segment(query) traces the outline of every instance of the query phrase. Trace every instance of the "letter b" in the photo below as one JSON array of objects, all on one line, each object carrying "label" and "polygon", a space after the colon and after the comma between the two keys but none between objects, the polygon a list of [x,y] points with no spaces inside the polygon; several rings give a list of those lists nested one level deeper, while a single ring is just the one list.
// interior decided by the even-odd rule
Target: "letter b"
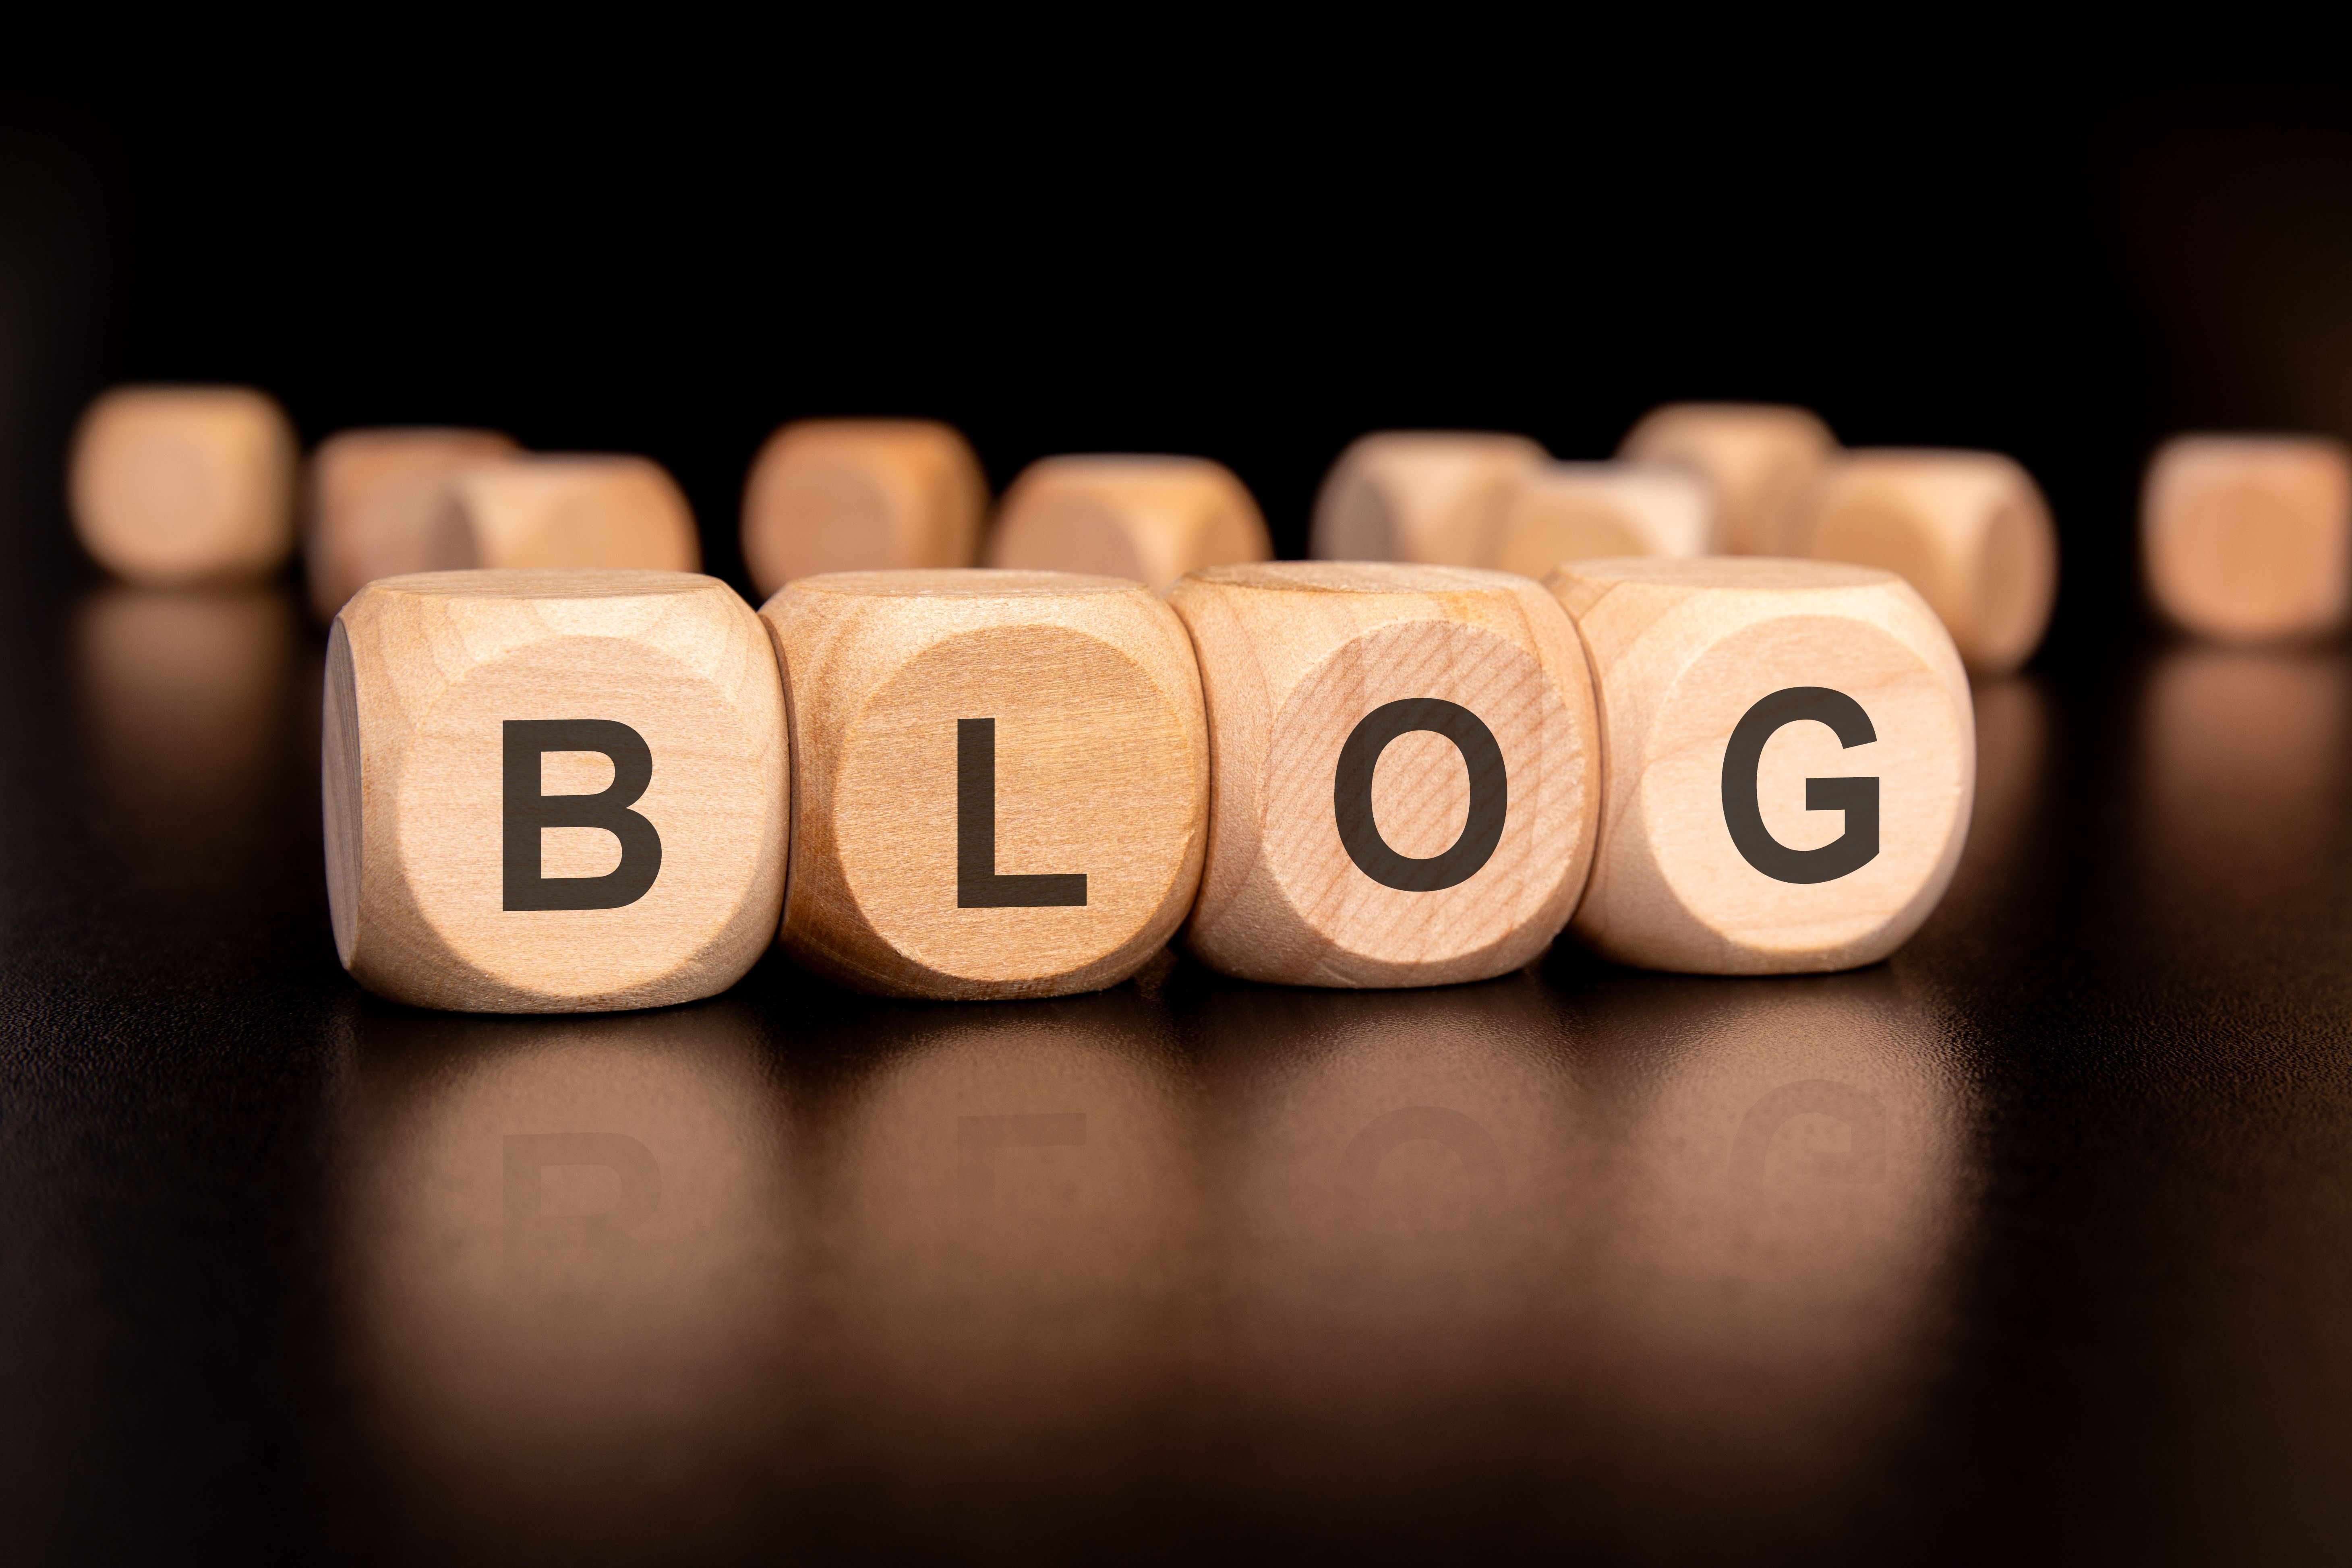
[{"label": "letter b", "polygon": [[[653,823],[630,808],[647,789],[652,777],[652,755],[642,737],[629,726],[608,719],[506,720],[503,727],[503,908],[509,912],[621,908],[635,902],[652,887],[661,866],[662,844]],[[620,865],[601,876],[549,878],[542,875],[542,829],[562,827],[595,828],[614,833],[623,850]],[[595,795],[543,795],[541,759],[549,751],[598,752],[612,759],[615,772],[611,786]]]}]

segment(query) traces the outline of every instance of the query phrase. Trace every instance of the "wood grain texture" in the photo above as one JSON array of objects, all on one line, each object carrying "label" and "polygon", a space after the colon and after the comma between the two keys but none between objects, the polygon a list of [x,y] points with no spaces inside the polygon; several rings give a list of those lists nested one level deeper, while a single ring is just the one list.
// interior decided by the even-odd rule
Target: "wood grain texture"
[{"label": "wood grain texture", "polygon": [[[1342,987],[1419,986],[1485,978],[1523,966],[1543,951],[1569,918],[1585,878],[1599,805],[1599,747],[1591,685],[1572,625],[1535,582],[1511,574],[1466,569],[1342,563],[1279,563],[1207,570],[1184,578],[1170,595],[1198,651],[1214,758],[1208,860],[1186,939],[1205,963],[1249,979]],[[1474,714],[1498,747],[1508,801],[1492,852],[1465,881],[1418,892],[1374,880],[1345,840],[1338,800],[1342,757],[1360,727],[1388,704],[1433,698]],[[1475,801],[1471,749],[1443,734],[1417,728],[1397,735],[1378,751],[1369,810],[1381,841],[1410,861],[1436,861],[1467,840]]]},{"label": "wood grain texture", "polygon": [[[1681,561],[1645,559],[1580,562],[1556,570],[1546,583],[1574,619],[1591,660],[1608,768],[1598,851],[1574,929],[1607,957],[1648,967],[1723,975],[1840,970],[1885,957],[1918,928],[1950,881],[1967,830],[1974,785],[1974,717],[1966,676],[1948,632],[1917,594],[1891,572],[1822,562],[1715,558]],[[1773,694],[1813,686],[1843,694],[1864,713],[1876,740],[1847,747],[1824,722],[1790,722],[1769,730],[1753,775],[1763,829],[1786,851],[1819,851],[1854,829],[1853,810],[1808,809],[1809,779],[1874,778],[1879,850],[1869,861],[1832,880],[1791,883],[1760,870],[1734,841],[1725,763],[1741,721]]]},{"label": "wood grain texture", "polygon": [[987,565],[1013,570],[1059,570],[1129,578],[1163,590],[1184,573],[1199,568],[1267,559],[1272,545],[1256,501],[1232,471],[1208,459],[1184,456],[1079,455],[1042,459],[1023,472],[1006,494],[986,552]]},{"label": "wood grain texture", "polygon": [[2343,443],[2324,437],[2200,434],[2175,437],[2152,458],[2142,497],[2143,552],[2149,591],[2158,609],[2180,628],[2220,642],[2252,643],[2322,635],[2343,625],[2352,596],[2352,459]]},{"label": "wood grain texture", "polygon": [[[971,570],[827,574],[792,582],[761,610],[776,642],[788,692],[796,783],[792,869],[780,940],[797,961],[845,983],[880,994],[958,998],[1051,996],[1100,988],[1127,978],[1163,946],[1181,923],[1197,888],[1205,839],[1209,758],[1197,670],[1182,628],[1165,603],[1139,583],[1103,577]],[[964,905],[960,879],[960,721],[992,723],[992,874],[1085,878],[1082,905],[982,907]]]},{"label": "wood grain texture", "polygon": [[660,465],[644,457],[625,455],[570,454],[524,456],[463,468],[447,480],[452,529],[463,534],[472,559],[460,564],[493,570],[546,569],[693,572],[699,566],[699,544],[691,510],[674,480]]},{"label": "wood grain texture", "polygon": [[2054,598],[2057,570],[2056,538],[2046,505],[2030,476],[2012,459],[1990,452],[1873,449],[1850,453],[1830,464],[1801,507],[1799,555],[1881,568],[1904,577],[1941,617],[1966,664],[1983,674],[2008,674],[2022,664],[2042,640]]},{"label": "wood grain texture", "polygon": [[[362,589],[335,619],[328,655],[322,762],[330,897],[340,955],[354,977],[379,994],[415,1005],[488,1012],[561,1012],[659,1006],[711,995],[740,977],[772,940],[782,903],[789,778],[781,684],[766,634],[746,604],[717,580],[677,573],[527,570],[437,573],[382,580]],[[658,873],[638,897],[612,908],[516,908],[505,851],[505,732],[509,721],[603,720],[633,729],[651,757],[650,781],[628,806],[659,836]],[[626,860],[618,834],[594,826],[541,827],[539,873],[549,879],[604,877]],[[545,796],[594,796],[616,782],[616,760],[595,751],[549,751],[538,759]]]},{"label": "wood grain texture", "polygon": [[846,570],[969,567],[976,561],[989,487],[969,444],[953,427],[929,420],[824,420],[797,421],[778,430],[762,447],[748,477],[740,524],[744,559],[757,590],[764,597],[799,577]]},{"label": "wood grain texture", "polygon": [[1486,567],[1493,565],[1504,507],[1515,484],[1529,469],[1547,459],[1543,448],[1522,435],[1474,432],[1386,432],[1362,436],[1344,452],[1327,476],[1318,495],[1311,529],[1310,553],[1318,559]]},{"label": "wood grain texture", "polygon": [[258,580],[278,570],[295,545],[293,507],[297,446],[291,425],[275,400],[246,387],[157,387],[116,388],[92,402],[78,427],[69,465],[68,494],[77,534],[94,559],[127,581],[150,585]]},{"label": "wood grain texture", "polygon": [[1522,475],[1505,505],[1494,565],[1500,570],[1538,578],[1564,560],[1639,555],[1686,557],[1708,554],[1717,547],[1717,523],[1714,493],[1703,476],[1677,465],[1622,463],[1546,463]]},{"label": "wood grain texture", "polygon": [[519,453],[513,439],[491,431],[394,427],[343,431],[323,441],[310,458],[304,555],[311,606],[320,620],[330,620],[357,589],[378,578],[475,565],[472,544],[455,529],[446,483],[459,470]]},{"label": "wood grain texture", "polygon": [[1834,437],[1824,423],[1808,410],[1786,405],[1691,402],[1663,405],[1644,416],[1626,435],[1617,455],[1630,461],[1679,463],[1705,476],[1715,489],[1720,519],[1720,547],[1728,553],[1783,556],[1801,553],[1794,536],[1799,504],[1837,447]]}]

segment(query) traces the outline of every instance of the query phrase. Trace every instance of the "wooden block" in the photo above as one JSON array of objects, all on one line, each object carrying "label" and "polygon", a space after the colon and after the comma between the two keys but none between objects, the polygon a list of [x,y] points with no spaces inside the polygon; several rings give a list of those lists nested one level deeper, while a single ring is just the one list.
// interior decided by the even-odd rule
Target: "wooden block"
[{"label": "wooden block", "polygon": [[334,620],[328,652],[323,741],[326,848],[333,925],[343,965],[372,991],[415,1005],[487,1012],[562,1012],[660,1006],[710,995],[733,983],[761,955],[776,928],[784,865],[788,779],[781,685],[770,644],[752,612],[723,582],[680,573],[604,571],[466,571],[383,579],[362,589]]},{"label": "wooden block", "polygon": [[2248,643],[2323,634],[2342,626],[2352,591],[2352,463],[2342,442],[2316,437],[2191,435],[2168,441],[2150,463],[2143,497],[2142,530],[2147,583],[2158,607],[2184,630],[2221,641]]},{"label": "wooden block", "polygon": [[1118,984],[1160,951],[1181,923],[1197,887],[1206,827],[1208,755],[1197,671],[1181,625],[1160,600],[1139,583],[1104,577],[970,570],[826,574],[795,580],[763,607],[785,670],[796,772],[792,868],[781,940],[796,961],[850,986],[887,995],[969,998],[1061,995]]},{"label": "wooden block", "polygon": [[969,567],[976,561],[988,486],[969,443],[951,426],[928,420],[826,420],[796,421],[775,432],[758,455],[747,483],[741,522],[742,551],[753,582],[763,597],[799,577],[845,570]]},{"label": "wooden block", "polygon": [[1789,555],[1799,553],[1792,536],[1799,503],[1837,446],[1829,427],[1808,410],[1786,405],[1693,402],[1664,405],[1644,416],[1625,437],[1617,455],[1623,460],[1679,463],[1703,474],[1715,488],[1720,517],[1720,548],[1732,554]]},{"label": "wooden block", "polygon": [[106,392],[86,411],[75,438],[69,474],[70,503],[78,536],[94,559],[127,581],[151,585],[261,579],[278,570],[294,547],[293,498],[297,447],[292,428],[277,402],[259,392],[239,387],[126,387]]},{"label": "wooden block", "polygon": [[1600,797],[1596,722],[1585,659],[1570,622],[1535,582],[1506,573],[1454,568],[1306,562],[1215,568],[1182,579],[1170,596],[1197,646],[1216,759],[1207,867],[1187,936],[1192,949],[1213,967],[1244,978],[1326,986],[1398,987],[1479,979],[1516,969],[1542,952],[1568,919],[1585,878]]},{"label": "wooden block", "polygon": [[1804,505],[1800,555],[1884,569],[1903,576],[1941,617],[1962,657],[1972,669],[1993,675],[2020,668],[2039,644],[2048,622],[2056,585],[2057,548],[2048,508],[2032,478],[2013,459],[1986,452],[1878,449],[1854,452],[1831,464]]},{"label": "wooden block", "polygon": [[1560,562],[1580,559],[1645,555],[1685,557],[1708,554],[1716,548],[1716,499],[1706,480],[1684,467],[1667,464],[1600,463],[1547,463],[1525,473],[1505,506],[1495,564],[1500,570],[1539,578]]},{"label": "wooden block", "polygon": [[323,441],[310,458],[306,560],[312,607],[322,621],[331,618],[359,588],[377,578],[475,565],[474,552],[462,534],[453,528],[446,481],[460,469],[519,454],[520,448],[509,436],[490,431],[396,427],[343,431]]},{"label": "wooden block", "polygon": [[1318,493],[1309,552],[1318,559],[1486,567],[1494,562],[1504,507],[1518,479],[1548,456],[1540,445],[1523,436],[1488,433],[1391,432],[1366,435],[1350,445],[1334,465]]},{"label": "wooden block", "polygon": [[1271,542],[1256,503],[1241,481],[1222,465],[1199,457],[1092,455],[1050,457],[1029,465],[1008,490],[988,547],[988,565],[1005,569],[1072,571],[1134,579],[1161,590],[1188,571],[1203,567],[1262,560],[1272,556]]},{"label": "wooden block", "polygon": [[1969,823],[1975,761],[1970,690],[1949,636],[1918,595],[1891,572],[1826,562],[1711,558],[1586,561],[1559,568],[1546,583],[1573,618],[1592,662],[1609,770],[1599,847],[1574,929],[1607,957],[1647,967],[1717,974],[1789,973],[1841,969],[1884,958],[1921,925],[1952,877]]},{"label": "wooden block", "polygon": [[641,456],[613,455],[531,455],[467,467],[448,478],[453,528],[461,532],[473,559],[450,564],[491,569],[592,569],[693,572],[699,566],[699,546],[692,512],[675,482],[660,465]]}]

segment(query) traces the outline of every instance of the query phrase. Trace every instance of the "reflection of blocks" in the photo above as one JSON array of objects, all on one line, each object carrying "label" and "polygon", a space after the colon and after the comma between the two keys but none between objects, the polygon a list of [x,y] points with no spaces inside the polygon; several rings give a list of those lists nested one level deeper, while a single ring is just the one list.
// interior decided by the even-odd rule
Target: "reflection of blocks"
[{"label": "reflection of blocks", "polygon": [[989,491],[976,458],[961,434],[947,424],[919,420],[807,420],[788,424],[772,435],[759,454],[746,485],[740,540],[750,574],[760,593],[766,596],[799,577],[845,570],[967,567],[975,559]]},{"label": "reflection of blocks", "polygon": [[2040,642],[2052,608],[2057,569],[2055,538],[2046,505],[2030,476],[2011,459],[1989,452],[1871,450],[1857,452],[1832,465],[1805,506],[1803,548],[1790,553],[1880,568],[1904,577],[1942,619],[1962,657],[1972,669],[2006,674],[2024,663]]},{"label": "reflection of blocks", "polygon": [[266,577],[282,563],[293,546],[292,498],[296,449],[294,434],[276,402],[248,388],[120,388],[94,401],[76,434],[69,488],[77,532],[89,553],[111,571],[135,583],[162,584]]},{"label": "reflection of blocks", "polygon": [[394,1000],[466,1010],[519,1012],[659,1006],[709,995],[729,986],[754,963],[776,927],[783,872],[787,765],[781,689],[772,651],[755,618],[730,589],[709,578],[652,572],[464,572],[388,579],[364,588],[336,619],[329,645],[324,725],[324,796],[331,906],[340,955],[356,978]]},{"label": "reflection of blocks", "polygon": [[1716,540],[1715,502],[1706,479],[1685,468],[1665,464],[1554,463],[1528,471],[1515,489],[1503,511],[1499,542],[1493,564],[1505,570],[1538,578],[1563,561],[1593,558],[1645,555],[1685,557],[1709,554]]},{"label": "reflection of blocks", "polygon": [[1655,968],[1742,974],[1830,970],[1874,962],[1918,927],[1949,883],[1966,833],[1975,771],[1970,691],[1948,635],[1910,587],[1885,572],[1830,563],[1719,559],[1687,561],[1629,559],[1572,563],[1547,580],[1573,618],[1591,657],[1608,756],[1607,807],[1576,930],[1609,957]]},{"label": "reflection of blocks", "polygon": [[362,585],[378,578],[473,565],[473,551],[460,538],[453,536],[446,482],[457,470],[512,455],[519,449],[508,436],[488,431],[387,428],[344,431],[321,443],[310,460],[310,522],[305,551],[313,609],[327,620]]},{"label": "reflection of blocks", "polygon": [[1346,449],[1326,477],[1317,498],[1310,552],[1318,559],[1486,567],[1493,563],[1504,507],[1519,479],[1546,458],[1542,447],[1522,436],[1487,433],[1392,432],[1365,435]]},{"label": "reflection of blocks", "polygon": [[1711,482],[1720,510],[1721,548],[1730,553],[1776,555],[1796,553],[1791,530],[1800,499],[1835,449],[1834,438],[1819,418],[1802,408],[1764,404],[1679,403],[1664,405],[1645,415],[1623,439],[1618,456],[1633,461],[1675,463],[1696,470]]},{"label": "reflection of blocks", "polygon": [[781,940],[796,959],[836,979],[880,994],[974,998],[1066,994],[1113,985],[1136,972],[1174,933],[1197,887],[1206,824],[1208,759],[1198,676],[1183,629],[1165,604],[1140,584],[1099,576],[971,570],[834,574],[794,581],[763,607],[786,673],[797,779],[792,869]]},{"label": "reflection of blocks", "polygon": [[2323,633],[2342,624],[2352,589],[2352,465],[2341,442],[2314,437],[2189,436],[2168,441],[2150,464],[2143,498],[2143,539],[2148,584],[2158,607],[2189,632],[2225,641],[2252,642]]},{"label": "reflection of blocks", "polygon": [[1193,569],[1268,559],[1272,547],[1255,499],[1230,470],[1208,459],[1178,456],[1074,455],[1043,459],[1024,471],[1005,497],[989,549],[989,565],[1011,569],[1065,570],[1130,578],[1160,589]]},{"label": "reflection of blocks", "polygon": [[1452,568],[1287,563],[1217,569],[1186,577],[1171,594],[1197,646],[1217,758],[1208,862],[1188,941],[1213,967],[1253,979],[1339,986],[1410,986],[1483,978],[1522,966],[1541,952],[1567,920],[1585,876],[1598,801],[1598,758],[1591,685],[1574,629],[1534,582],[1507,574]]},{"label": "reflection of blocks", "polygon": [[699,565],[699,549],[692,514],[671,476],[651,460],[628,455],[530,455],[467,468],[450,478],[447,494],[454,515],[448,524],[466,556],[448,564],[486,569],[583,569],[692,571]]}]

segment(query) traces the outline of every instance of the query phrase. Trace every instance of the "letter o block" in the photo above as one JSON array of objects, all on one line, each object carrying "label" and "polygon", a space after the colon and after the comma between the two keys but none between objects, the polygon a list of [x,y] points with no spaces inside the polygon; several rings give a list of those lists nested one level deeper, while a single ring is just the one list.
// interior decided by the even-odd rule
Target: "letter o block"
[{"label": "letter o block", "polygon": [[987,564],[1005,569],[1066,570],[1129,578],[1160,590],[1197,568],[1267,559],[1273,549],[1257,504],[1237,476],[1221,465],[1201,457],[1082,455],[1042,459],[1026,469],[1007,492],[990,546]]},{"label": "letter o block", "polygon": [[1711,553],[1717,539],[1715,497],[1705,478],[1674,464],[1551,463],[1527,473],[1504,507],[1500,541],[1494,564],[1501,570],[1537,578],[1566,560],[1638,555],[1688,557]]},{"label": "letter o block", "polygon": [[1468,569],[1338,563],[1281,563],[1214,569],[1182,579],[1170,597],[1197,647],[1216,758],[1207,862],[1187,942],[1213,967],[1250,979],[1339,987],[1402,987],[1483,979],[1523,966],[1541,953],[1568,921],[1586,876],[1599,803],[1599,747],[1591,682],[1573,626],[1538,585],[1520,576]]},{"label": "letter o block", "polygon": [[2184,436],[2167,443],[2151,463],[2143,497],[2143,542],[2148,587],[2159,610],[2186,631],[2221,641],[2251,643],[2323,634],[2342,625],[2352,591],[2352,464],[2342,443],[2321,437]]},{"label": "letter o block", "polygon": [[1830,429],[1809,410],[1787,405],[1727,403],[1674,403],[1654,409],[1635,424],[1622,443],[1618,455],[1626,461],[1675,463],[1703,475],[1714,488],[1720,511],[1721,549],[1729,553],[1779,556],[1801,553],[1794,536],[1801,499],[1838,447]]},{"label": "letter o block", "polygon": [[583,454],[525,456],[464,468],[449,478],[450,534],[464,556],[446,564],[488,570],[579,569],[693,572],[699,565],[699,544],[692,512],[674,480],[659,465],[639,455]]},{"label": "letter o block", "polygon": [[236,387],[131,387],[109,392],[91,403],[76,433],[68,487],[77,535],[95,559],[125,580],[153,586],[262,578],[279,569],[294,545],[293,498],[297,454],[294,434],[280,406],[259,392]]},{"label": "letter o block", "polygon": [[1197,670],[1183,629],[1167,605],[1139,583],[1100,576],[968,570],[825,574],[794,580],[762,607],[785,673],[796,779],[793,856],[780,941],[796,961],[835,980],[879,995],[971,999],[1063,995],[1113,986],[1139,969],[1176,932],[1197,888],[1206,832],[1208,753]]},{"label": "letter o block", "polygon": [[313,610],[326,621],[361,587],[379,578],[473,565],[473,548],[453,531],[446,481],[457,471],[519,453],[512,439],[490,431],[417,428],[344,430],[322,442],[310,460],[310,527],[305,554]]},{"label": "letter o block", "polygon": [[970,445],[953,427],[928,420],[822,420],[795,421],[772,434],[755,460],[745,491],[740,535],[747,567],[759,593],[768,595],[799,577],[852,570],[970,567],[977,558],[988,485]]},{"label": "letter o block", "polygon": [[339,952],[347,969],[373,992],[412,1005],[484,1012],[564,1012],[662,1006],[715,994],[740,977],[772,940],[782,903],[789,783],[782,687],[765,631],[732,590],[710,578],[669,572],[460,571],[384,579],[364,587],[336,617],[330,638],[324,706],[323,795],[330,899]]},{"label": "letter o block", "polygon": [[1519,480],[1548,456],[1538,444],[1520,435],[1462,432],[1389,432],[1366,435],[1351,444],[1333,465],[1318,492],[1312,523],[1310,553],[1318,559],[1486,567],[1493,565],[1504,507]]},{"label": "letter o block", "polygon": [[1871,963],[1891,953],[1924,922],[1954,874],[1969,821],[1975,772],[1973,711],[1965,673],[1945,628],[1911,587],[1887,571],[1822,562],[1717,558],[1684,561],[1637,559],[1570,563],[1547,579],[1591,651],[1607,756],[1606,801],[1591,881],[1574,919],[1576,932],[1608,958],[1654,969],[1741,975],[1834,970]]}]

